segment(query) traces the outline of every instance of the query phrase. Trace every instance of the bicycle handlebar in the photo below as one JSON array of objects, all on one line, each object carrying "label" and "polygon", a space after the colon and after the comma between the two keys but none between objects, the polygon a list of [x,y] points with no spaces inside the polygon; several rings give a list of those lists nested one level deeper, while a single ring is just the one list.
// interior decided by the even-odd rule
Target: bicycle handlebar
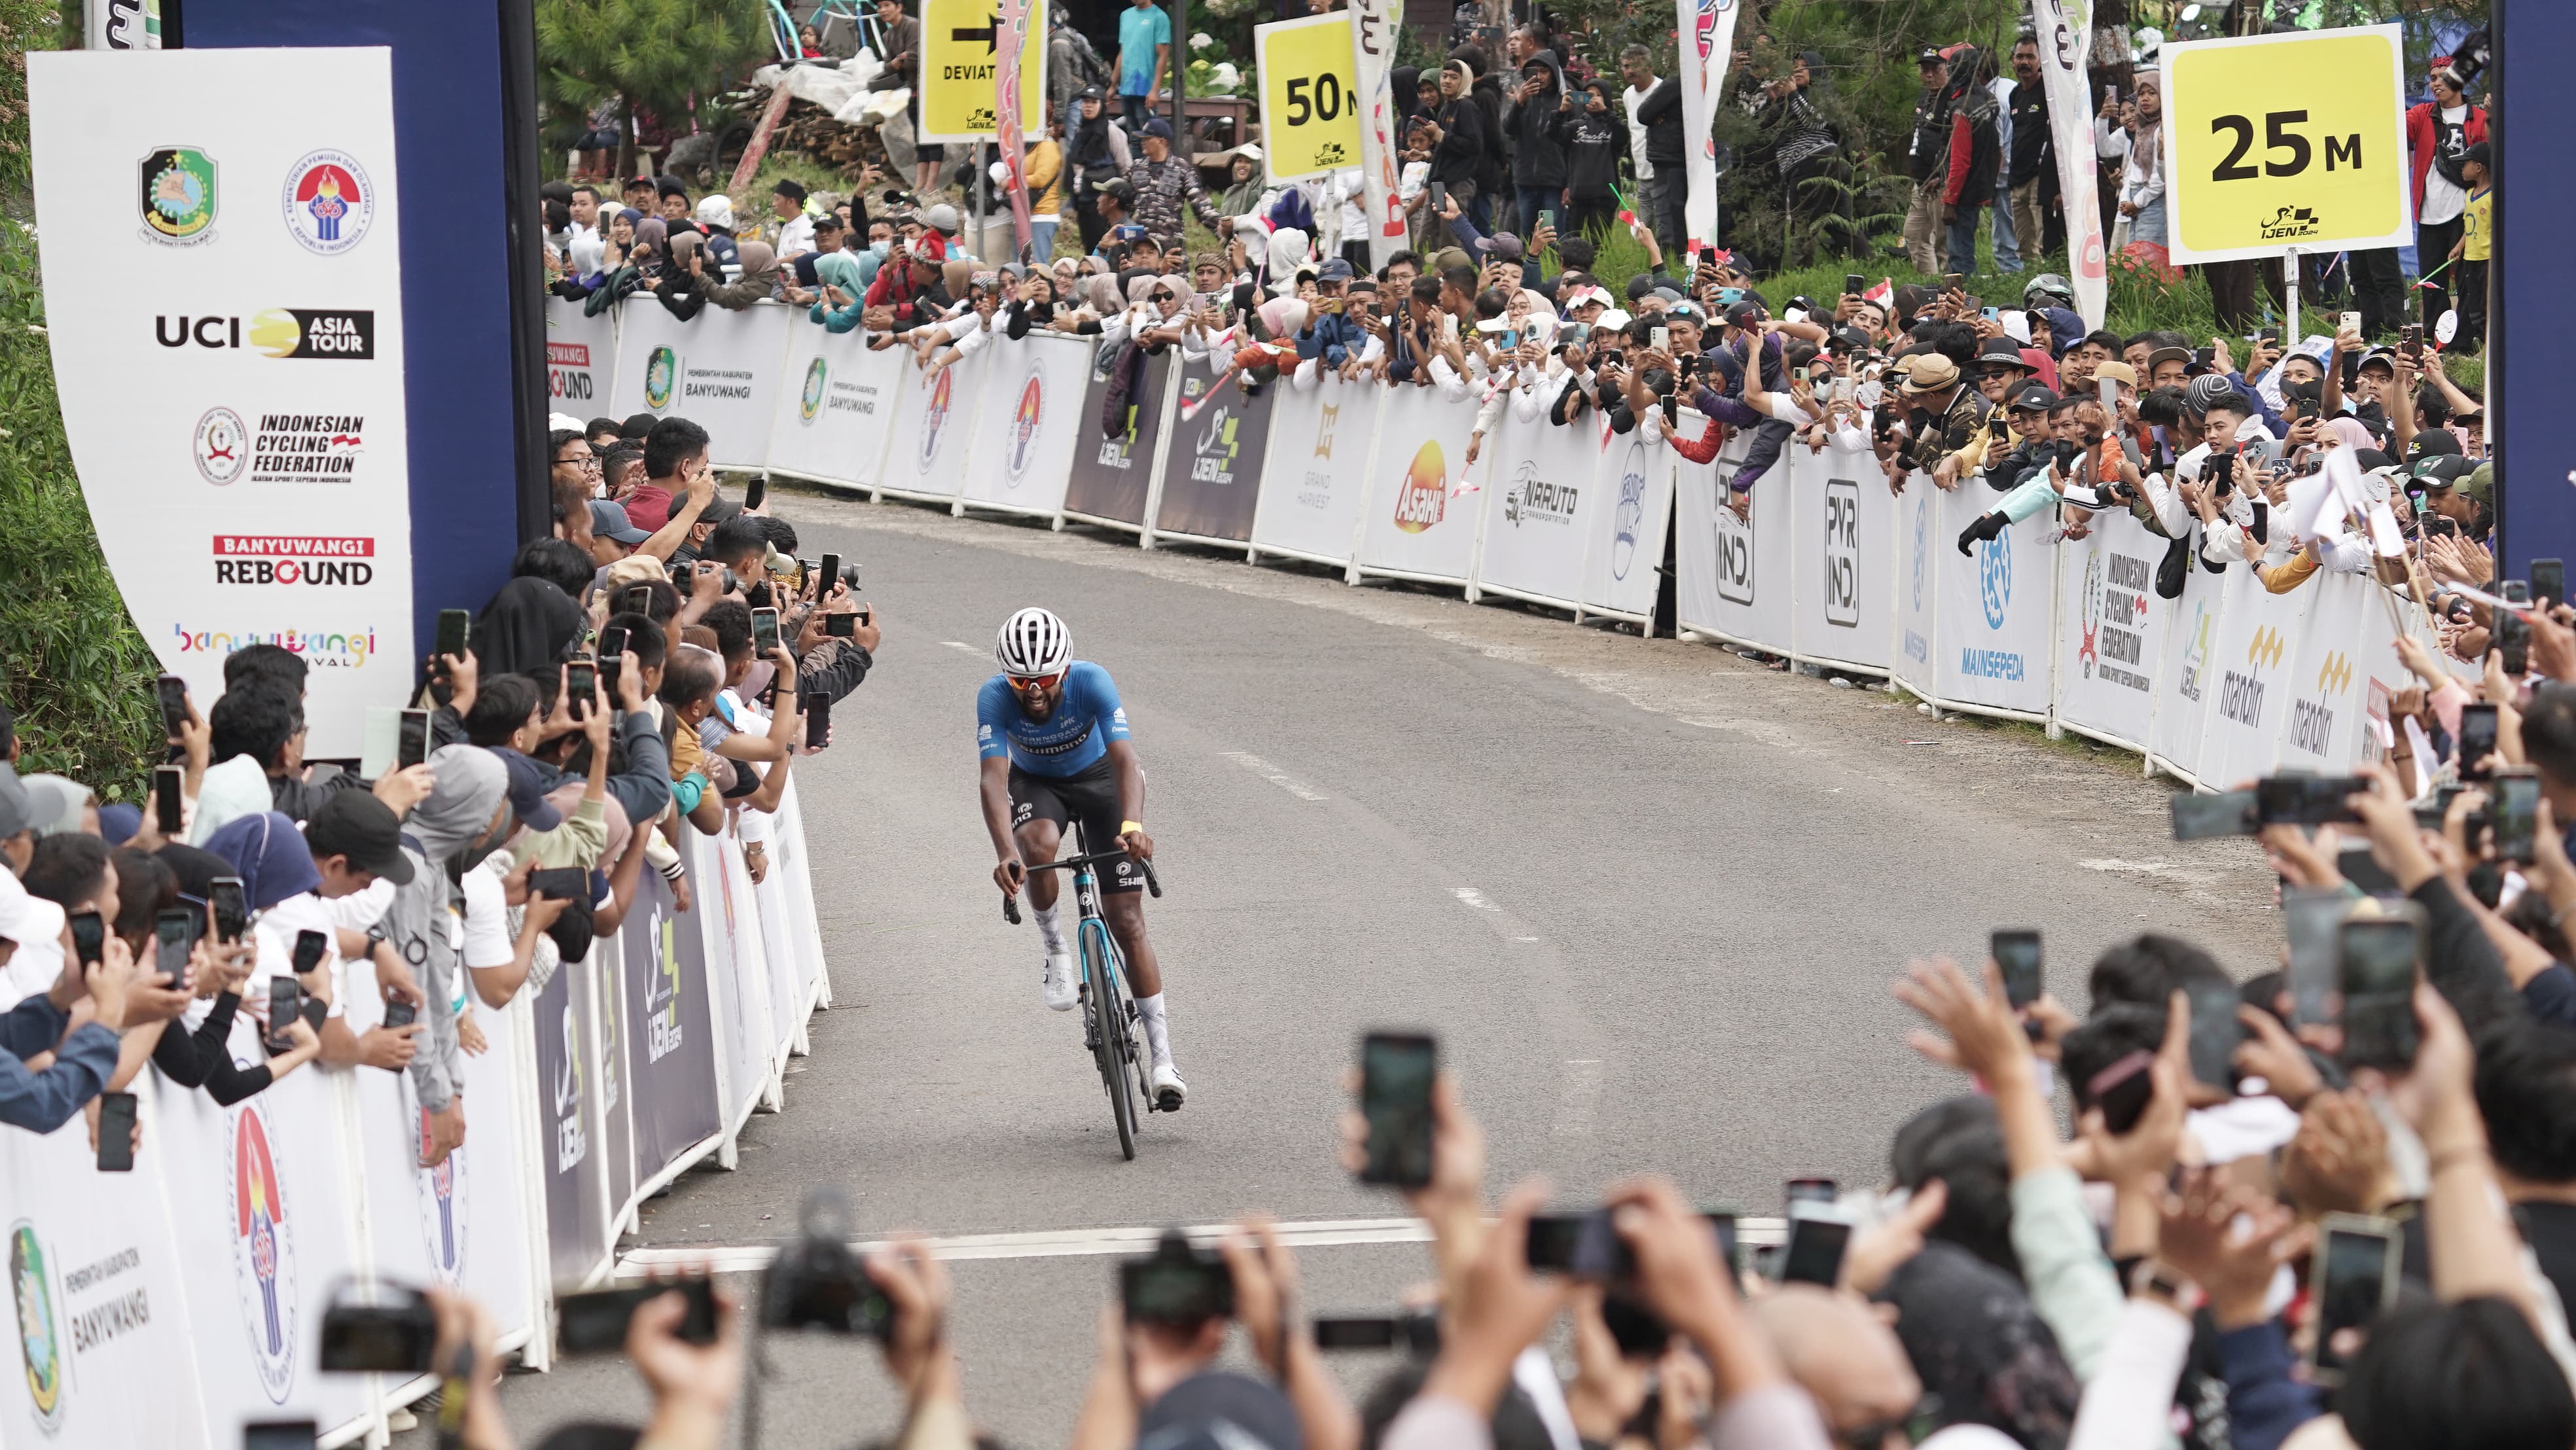
[{"label": "bicycle handlebar", "polygon": [[[1025,868],[1029,874],[1054,870],[1075,870],[1095,864],[1128,857],[1130,853],[1122,849],[1076,856]],[[1136,862],[1143,872],[1149,894],[1158,899],[1163,895],[1156,872],[1148,858],[1135,857]],[[1017,925],[1021,922],[1016,895],[1006,894],[1003,898],[1003,917],[1008,924]]]}]

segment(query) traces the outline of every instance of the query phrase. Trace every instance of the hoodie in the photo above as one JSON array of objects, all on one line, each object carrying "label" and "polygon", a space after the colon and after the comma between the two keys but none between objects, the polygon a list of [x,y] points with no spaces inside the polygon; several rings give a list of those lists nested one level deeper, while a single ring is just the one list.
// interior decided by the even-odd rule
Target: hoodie
[{"label": "hoodie", "polygon": [[1564,93],[1563,77],[1553,52],[1542,50],[1532,53],[1513,80],[1516,86],[1523,83],[1530,69],[1543,69],[1548,80],[1540,94],[1516,102],[1505,121],[1513,144],[1511,178],[1515,187],[1561,191],[1567,184],[1566,152],[1561,133],[1559,102]]},{"label": "hoodie", "polygon": [[1606,200],[1613,196],[1619,161],[1629,138],[1616,113],[1606,108],[1597,114],[1585,109],[1590,96],[1601,93],[1597,85],[1574,93],[1575,109],[1558,117],[1557,133],[1565,153],[1565,186],[1577,199]]}]

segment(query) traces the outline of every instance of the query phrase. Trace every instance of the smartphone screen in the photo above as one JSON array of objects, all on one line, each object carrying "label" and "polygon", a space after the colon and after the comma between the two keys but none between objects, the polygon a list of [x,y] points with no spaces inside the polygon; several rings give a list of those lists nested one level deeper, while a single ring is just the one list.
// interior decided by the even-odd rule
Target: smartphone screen
[{"label": "smartphone screen", "polygon": [[2497,752],[2498,708],[2494,703],[2478,702],[2462,705],[2459,738],[2459,775],[2462,780],[2487,780],[2491,773],[2487,760]]},{"label": "smartphone screen", "polygon": [[2351,908],[2352,899],[2340,890],[2284,887],[2281,906],[2288,947],[2287,979],[2293,1000],[2293,1018],[2299,1025],[2328,1025],[2337,1020],[2339,942],[2338,927]]},{"label": "smartphone screen", "polygon": [[801,708],[806,720],[805,746],[810,750],[821,750],[829,744],[831,695],[818,691],[808,691],[801,696]]},{"label": "smartphone screen", "polygon": [[469,611],[458,609],[440,610],[437,623],[435,651],[437,655],[463,657],[469,648],[472,616]]},{"label": "smartphone screen", "polygon": [[1860,274],[1846,274],[1844,279],[1846,295],[1861,296],[1865,289],[1865,278]]},{"label": "smartphone screen", "polygon": [[587,661],[573,661],[566,666],[565,687],[568,699],[568,712],[574,720],[586,719],[597,690],[597,665]]},{"label": "smartphone screen", "polygon": [[1361,1043],[1361,1109],[1368,1128],[1364,1162],[1359,1181],[1417,1188],[1430,1182],[1433,1165],[1432,1091],[1437,1072],[1437,1049],[1435,1039],[1423,1034],[1369,1033]]},{"label": "smartphone screen", "polygon": [[753,646],[757,656],[765,659],[780,647],[779,611],[773,607],[752,610],[752,632]]},{"label": "smartphone screen", "polygon": [[716,1342],[717,1319],[711,1279],[690,1278],[669,1282],[557,1295],[559,1349],[566,1354],[623,1352],[632,1312],[640,1305],[666,1292],[681,1292],[687,1304],[676,1336],[685,1342],[704,1346]]},{"label": "smartphone screen", "polygon": [[389,1028],[397,1028],[410,1025],[417,1020],[417,1008],[409,1002],[398,1000],[387,1001],[385,1006],[382,1025]]},{"label": "smartphone screen", "polygon": [[313,1450],[318,1442],[318,1427],[313,1420],[294,1421],[267,1421],[247,1423],[243,1426],[242,1450]]},{"label": "smartphone screen", "polygon": [[580,867],[542,869],[532,872],[528,883],[531,893],[552,899],[578,901],[588,898],[588,872]]},{"label": "smartphone screen", "polygon": [[2017,1009],[2037,1000],[2042,992],[2042,939],[2039,930],[1997,929],[1990,934],[1990,951],[2001,971],[2009,1004]]},{"label": "smartphone screen", "polygon": [[1818,1217],[1793,1216],[1788,1220],[1786,1245],[1781,1258],[1780,1279],[1782,1283],[1807,1283],[1831,1288],[1838,1282],[1842,1261],[1853,1230],[1848,1222]]},{"label": "smartphone screen", "polygon": [[2493,626],[2490,646],[2500,657],[2505,672],[2510,675],[2521,675],[2528,670],[2529,624],[2521,615],[2512,609],[2498,608],[2492,614]]},{"label": "smartphone screen", "polygon": [[630,633],[625,626],[609,625],[600,632],[598,650],[598,664],[603,670],[613,672],[628,647]]},{"label": "smartphone screen", "polygon": [[620,611],[650,615],[652,592],[648,585],[634,585],[627,588],[621,593]]},{"label": "smartphone screen", "polygon": [[2171,798],[2172,836],[2179,841],[2253,835],[2258,829],[2255,817],[2255,792],[2247,789],[2214,794],[2178,793]]},{"label": "smartphone screen", "polygon": [[129,1172],[135,1166],[132,1151],[138,1104],[137,1096],[130,1092],[105,1092],[100,1095],[100,1116],[98,1126],[97,1170],[104,1172]]},{"label": "smartphone screen", "polygon": [[825,615],[826,636],[837,638],[854,638],[855,629],[860,617],[856,614],[844,612]]},{"label": "smartphone screen", "polygon": [[292,971],[299,976],[311,972],[321,965],[329,947],[329,937],[321,930],[305,929],[298,932],[292,955]]},{"label": "smartphone screen", "polygon": [[1323,1351],[1381,1350],[1395,1348],[1400,1341],[1401,1325],[1397,1319],[1387,1316],[1319,1317],[1310,1321],[1316,1349]]},{"label": "smartphone screen", "polygon": [[2191,1015],[2188,1044],[2190,1067],[2194,1078],[2208,1086],[2231,1090],[2236,1076],[2231,1061],[2245,1031],[2236,1011],[2241,999],[2230,981],[2193,982],[2186,990]]},{"label": "smartphone screen", "polygon": [[181,728],[188,720],[187,691],[185,682],[175,675],[163,674],[156,678],[156,693],[168,739],[175,742],[180,738]]},{"label": "smartphone screen", "polygon": [[2532,862],[2541,784],[2535,774],[2498,774],[2493,783],[2489,807],[2496,856],[2504,860],[2526,864]]},{"label": "smartphone screen", "polygon": [[154,803],[156,828],[163,837],[176,839],[183,828],[184,769],[177,766],[161,766],[154,770]]},{"label": "smartphone screen", "polygon": [[2105,1129],[2116,1136],[2125,1134],[2134,1128],[2153,1097],[2152,1067],[2155,1055],[2141,1049],[2128,1054],[2097,1072],[2087,1085],[2087,1095],[2093,1106],[2103,1113]]},{"label": "smartphone screen", "polygon": [[2393,1222],[2331,1213],[2322,1219],[2323,1241],[2312,1258],[2312,1290],[2317,1309],[2316,1337],[2311,1349],[2312,1381],[2325,1386],[2340,1385],[2344,1369],[2366,1327],[2394,1300],[2400,1263],[2399,1239]]},{"label": "smartphone screen", "polygon": [[765,474],[753,475],[745,487],[742,507],[748,512],[758,510],[765,498],[767,479]]},{"label": "smartphone screen", "polygon": [[430,711],[407,708],[401,712],[396,763],[398,770],[425,763],[430,729]]},{"label": "smartphone screen", "polygon": [[2375,1067],[2400,1072],[2412,1066],[2421,1039],[2412,999],[2420,956],[2420,922],[2403,914],[2346,920],[2339,928],[2338,980],[2341,991],[2344,1044],[2340,1059],[2347,1067]]},{"label": "smartphone screen", "polygon": [[815,593],[818,599],[828,595],[841,577],[842,565],[842,556],[836,552],[822,555],[818,565]]},{"label": "smartphone screen", "polygon": [[2533,559],[2528,566],[2530,592],[2535,601],[2545,601],[2552,606],[2566,602],[2563,560],[2555,558]]},{"label": "smartphone screen", "polygon": [[2270,776],[2255,783],[2256,815],[2261,824],[2293,824],[2309,826],[2360,819],[2345,802],[2348,796],[2369,792],[2372,783],[2359,777]]},{"label": "smartphone screen", "polygon": [[165,979],[167,986],[176,989],[184,980],[191,948],[192,917],[188,911],[175,909],[158,912],[155,918],[155,968]]},{"label": "smartphone screen", "polygon": [[301,1009],[301,989],[293,979],[281,976],[271,978],[266,1042],[272,1052],[285,1052],[292,1046],[286,1030]]},{"label": "smartphone screen", "polygon": [[103,916],[93,908],[71,913],[68,918],[77,960],[84,966],[97,965],[102,962],[106,928]]}]

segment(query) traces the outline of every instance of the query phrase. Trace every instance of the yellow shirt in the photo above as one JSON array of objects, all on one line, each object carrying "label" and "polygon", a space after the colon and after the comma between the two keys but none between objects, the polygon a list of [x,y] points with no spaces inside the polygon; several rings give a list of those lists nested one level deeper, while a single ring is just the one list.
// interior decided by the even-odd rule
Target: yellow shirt
[{"label": "yellow shirt", "polygon": [[2493,187],[2491,185],[2469,196],[2463,213],[2464,231],[2463,260],[2483,262],[2491,258],[2492,201]]}]

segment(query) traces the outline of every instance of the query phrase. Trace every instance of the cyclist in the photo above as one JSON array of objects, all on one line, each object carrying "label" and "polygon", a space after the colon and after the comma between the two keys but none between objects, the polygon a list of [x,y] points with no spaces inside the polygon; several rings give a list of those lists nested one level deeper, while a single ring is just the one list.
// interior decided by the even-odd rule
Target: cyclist
[{"label": "cyclist", "polygon": [[981,804],[998,859],[993,878],[1007,896],[1027,889],[1043,944],[1042,999],[1051,1010],[1064,1011],[1075,1005],[1077,966],[1057,915],[1058,880],[1053,873],[1030,874],[1026,863],[1054,861],[1067,824],[1080,822],[1087,852],[1122,848],[1130,854],[1101,875],[1102,911],[1125,959],[1150,1058],[1149,1078],[1159,1111],[1178,1110],[1187,1089],[1172,1061],[1161,975],[1143,923],[1140,861],[1150,859],[1154,845],[1140,824],[1144,779],[1113,680],[1101,665],[1071,659],[1069,630],[1056,615],[1032,606],[1012,615],[999,632],[995,651],[1002,672],[983,683],[977,701]]}]

